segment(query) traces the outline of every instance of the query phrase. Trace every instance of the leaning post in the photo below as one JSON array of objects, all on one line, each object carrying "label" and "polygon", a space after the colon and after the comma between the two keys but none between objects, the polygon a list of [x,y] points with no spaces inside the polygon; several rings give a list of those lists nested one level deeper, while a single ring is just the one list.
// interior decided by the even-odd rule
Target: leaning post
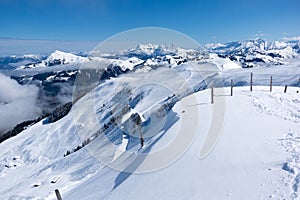
[{"label": "leaning post", "polygon": [[211,90],[211,104],[215,103],[214,102],[214,89],[212,85]]},{"label": "leaning post", "polygon": [[233,96],[233,79],[231,79],[231,96]]},{"label": "leaning post", "polygon": [[271,75],[270,80],[270,92],[272,92],[272,87],[273,79]]},{"label": "leaning post", "polygon": [[251,71],[250,78],[250,90],[252,93],[253,89],[253,73]]}]

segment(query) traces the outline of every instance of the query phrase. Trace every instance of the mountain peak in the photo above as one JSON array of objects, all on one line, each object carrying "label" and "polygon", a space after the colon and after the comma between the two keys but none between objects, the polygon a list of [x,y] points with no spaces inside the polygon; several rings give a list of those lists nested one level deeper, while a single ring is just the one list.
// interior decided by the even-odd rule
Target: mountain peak
[{"label": "mountain peak", "polygon": [[54,61],[59,61],[63,64],[74,63],[80,63],[84,62],[88,60],[88,58],[83,57],[75,55],[71,53],[67,53],[59,50],[56,50],[52,53],[51,53],[45,61],[49,63],[50,61],[50,63]]}]

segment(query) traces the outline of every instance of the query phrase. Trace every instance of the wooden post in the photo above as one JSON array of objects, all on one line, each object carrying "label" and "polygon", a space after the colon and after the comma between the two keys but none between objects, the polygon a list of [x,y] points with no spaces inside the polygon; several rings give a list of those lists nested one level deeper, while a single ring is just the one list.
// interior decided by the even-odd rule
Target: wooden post
[{"label": "wooden post", "polygon": [[214,89],[215,88],[211,87],[211,104],[215,103],[214,102]]},{"label": "wooden post", "polygon": [[250,90],[252,93],[253,87],[252,89],[253,81],[253,73],[251,71],[250,78]]},{"label": "wooden post", "polygon": [[233,79],[231,79],[231,96],[233,96]]},{"label": "wooden post", "polygon": [[284,93],[288,92],[287,91],[287,85],[285,85]]},{"label": "wooden post", "polygon": [[270,78],[270,92],[272,92],[272,75]]},{"label": "wooden post", "polygon": [[58,200],[62,200],[62,198],[58,189],[55,190],[55,191],[57,199]]},{"label": "wooden post", "polygon": [[140,128],[140,139],[141,149],[144,145],[144,141],[143,136],[141,129],[141,126]]}]

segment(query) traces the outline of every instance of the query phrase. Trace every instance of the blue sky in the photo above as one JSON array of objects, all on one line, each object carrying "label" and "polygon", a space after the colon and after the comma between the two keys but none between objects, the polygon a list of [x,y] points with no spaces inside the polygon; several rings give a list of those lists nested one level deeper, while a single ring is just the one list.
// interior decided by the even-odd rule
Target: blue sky
[{"label": "blue sky", "polygon": [[257,37],[269,39],[279,39],[285,37],[300,36],[300,11],[300,0],[247,0],[204,0],[186,0],[182,1],[176,0],[103,0],[0,0],[0,37],[31,39],[70,40],[90,40],[101,41],[115,34],[129,29],[141,27],[162,27],[172,29],[183,33],[193,38],[201,44],[209,42],[223,42],[249,39]]}]

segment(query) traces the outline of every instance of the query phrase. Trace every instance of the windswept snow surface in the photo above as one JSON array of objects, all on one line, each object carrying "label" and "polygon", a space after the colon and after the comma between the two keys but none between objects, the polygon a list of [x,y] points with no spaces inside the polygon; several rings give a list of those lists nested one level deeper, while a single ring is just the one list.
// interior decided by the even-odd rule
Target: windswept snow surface
[{"label": "windswept snow surface", "polygon": [[[250,93],[248,87],[234,88],[234,97],[225,96],[217,90],[215,96],[216,101],[225,101],[226,111],[222,135],[217,145],[210,155],[203,159],[199,159],[199,153],[212,118],[212,113],[214,106],[210,104],[210,95],[208,90],[196,92],[197,104],[191,104],[193,96],[188,96],[177,103],[172,110],[178,119],[169,129],[157,136],[161,139],[156,144],[150,141],[142,151],[147,151],[147,145],[153,145],[153,149],[158,149],[167,144],[178,134],[178,130],[184,120],[191,120],[188,115],[197,108],[199,115],[197,133],[193,143],[183,155],[172,164],[160,170],[150,173],[137,174],[118,171],[104,166],[97,160],[84,148],[66,157],[62,156],[67,150],[80,144],[80,139],[76,133],[72,113],[58,122],[48,125],[45,120],[27,129],[17,136],[1,144],[1,166],[0,170],[1,174],[0,192],[3,199],[55,199],[54,190],[58,187],[64,199],[192,199],[265,199],[273,197],[277,199],[298,199],[298,171],[300,163],[296,160],[299,152],[294,145],[298,145],[297,138],[300,130],[299,119],[299,102],[299,93],[295,93],[299,88],[290,88],[286,94],[283,93],[283,87],[275,87],[273,93],[268,92],[268,87],[254,87],[254,92]],[[124,142],[129,142],[121,138],[120,148],[124,148]],[[285,113],[289,113],[293,118],[284,118]],[[85,100],[89,100],[93,96],[87,96]],[[90,127],[87,123],[81,128]],[[189,127],[180,127],[184,129],[189,129]],[[228,87],[225,92],[229,94]],[[286,103],[281,104],[280,99]],[[56,183],[50,182],[57,179]],[[274,112],[270,112],[273,108]]]},{"label": "windswept snow surface", "polygon": [[[141,199],[262,199],[274,198],[279,199],[297,199],[296,194],[299,188],[297,175],[292,172],[286,172],[284,167],[287,162],[298,172],[300,163],[295,158],[300,151],[295,152],[293,145],[289,144],[283,145],[287,149],[286,153],[280,144],[280,140],[291,131],[295,134],[299,133],[300,127],[298,123],[261,109],[255,102],[258,97],[270,109],[281,109],[283,113],[297,106],[299,102],[291,101],[286,104],[274,103],[272,98],[265,98],[273,95],[275,99],[280,96],[284,99],[294,99],[298,97],[297,88],[292,88],[288,94],[283,94],[283,88],[277,86],[271,95],[266,87],[255,88],[258,90],[250,94],[248,87],[235,88],[234,97],[224,97],[216,95],[216,101],[226,101],[226,114],[221,138],[212,153],[204,159],[199,159],[199,152],[206,132],[211,119],[213,106],[209,102],[209,91],[203,91],[196,94],[199,104],[189,106],[190,96],[184,99],[186,107],[182,107],[176,104],[174,110],[180,119],[165,134],[161,139],[162,141],[170,135],[176,134],[176,130],[182,121],[187,119],[192,109],[198,109],[199,114],[197,135],[192,145],[182,157],[170,166],[152,173],[136,174],[121,172],[105,168],[90,179],[84,182],[78,187],[66,193],[65,199]],[[294,109],[294,114],[299,119],[299,113]]]}]

